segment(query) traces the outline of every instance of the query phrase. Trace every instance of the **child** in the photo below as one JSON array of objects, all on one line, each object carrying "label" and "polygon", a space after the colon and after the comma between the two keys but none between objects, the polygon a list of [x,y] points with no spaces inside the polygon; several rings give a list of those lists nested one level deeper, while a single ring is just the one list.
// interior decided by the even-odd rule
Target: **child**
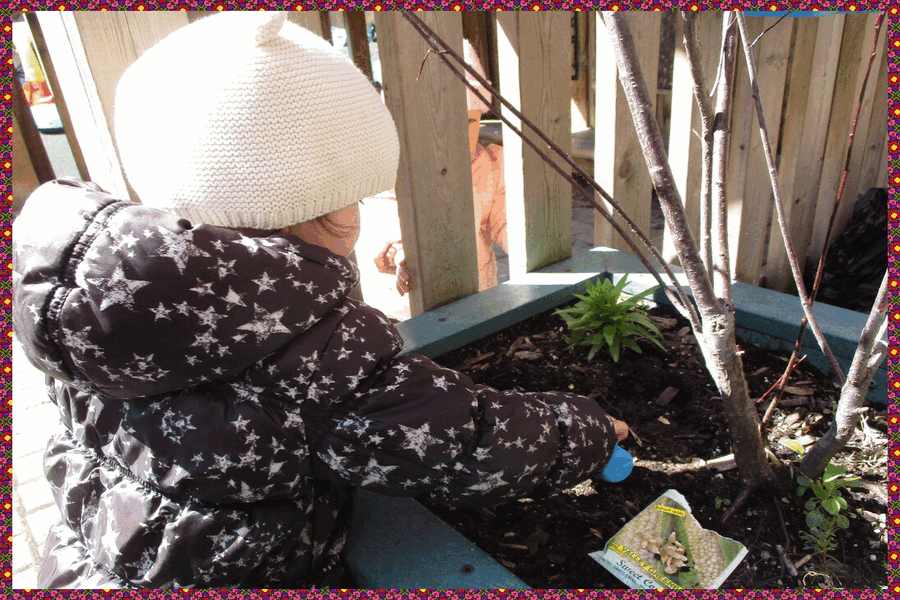
[{"label": "child", "polygon": [[[467,86],[468,131],[472,170],[472,178],[476,228],[476,243],[479,277],[479,292],[498,284],[497,260],[493,247],[494,243],[501,246],[504,251],[508,251],[506,230],[505,193],[502,146],[491,144],[484,148],[478,141],[481,116],[490,108]],[[397,273],[397,289],[402,296],[409,291],[409,275],[403,256],[402,241],[388,243],[375,259],[378,270],[385,273]],[[486,78],[485,72],[471,44],[466,40],[464,44],[464,58],[482,77]],[[467,79],[480,90],[482,97],[489,98],[489,94],[476,80],[467,73]]]},{"label": "child", "polygon": [[483,505],[562,490],[598,473],[627,429],[586,398],[560,393],[497,392],[419,356],[396,357],[402,340],[381,313],[346,297],[358,277],[347,256],[359,231],[357,200],[393,186],[399,145],[391,118],[370,84],[337,50],[276,12],[211,15],[171,35],[134,62],[120,81],[114,122],[125,171],[144,205],[115,198],[91,184],[69,179],[48,183],[32,194],[14,226],[14,331],[30,360],[48,375],[48,392],[60,409],[61,425],[46,449],[44,467],[62,517],[49,534],[39,581],[41,588],[347,587],[340,563],[355,487],[393,495],[423,495],[446,504]]}]

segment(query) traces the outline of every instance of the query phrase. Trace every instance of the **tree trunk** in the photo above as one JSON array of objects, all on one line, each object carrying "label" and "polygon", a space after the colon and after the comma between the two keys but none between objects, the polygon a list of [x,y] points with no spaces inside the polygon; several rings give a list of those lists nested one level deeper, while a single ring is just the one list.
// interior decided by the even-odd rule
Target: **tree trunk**
[{"label": "tree trunk", "polygon": [[668,226],[672,232],[677,252],[700,312],[703,330],[695,333],[704,355],[707,367],[721,393],[738,469],[747,485],[752,488],[772,480],[772,473],[765,456],[758,416],[750,398],[741,360],[736,348],[734,314],[716,297],[708,274],[686,220],[682,203],[669,167],[661,136],[638,62],[632,37],[624,15],[614,12],[605,12],[603,17],[614,47],[619,75],[632,115],[648,168]]}]

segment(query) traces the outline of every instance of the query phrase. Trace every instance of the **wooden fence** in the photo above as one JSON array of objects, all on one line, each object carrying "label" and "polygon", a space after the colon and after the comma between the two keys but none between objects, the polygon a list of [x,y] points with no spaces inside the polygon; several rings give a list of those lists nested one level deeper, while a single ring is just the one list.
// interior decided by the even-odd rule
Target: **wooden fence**
[{"label": "wooden fence", "polygon": [[[428,12],[416,14],[460,53],[464,35],[473,40],[500,92],[563,148],[570,149],[573,119],[593,129],[592,164],[594,178],[648,231],[653,200],[650,183],[599,13],[482,13]],[[385,102],[396,120],[402,146],[397,188],[401,228],[411,272],[419,284],[410,294],[413,315],[476,292],[475,234],[465,128],[459,126],[465,107],[464,87],[435,56],[422,63],[427,45],[401,14],[390,12],[375,14]],[[762,98],[795,246],[801,265],[818,260],[843,169],[851,124],[873,40],[875,15],[863,13],[801,18],[749,17],[751,35],[769,30],[756,45]],[[115,85],[125,68],[156,41],[204,14],[114,12],[44,12],[32,17],[54,75],[51,84],[63,105],[74,150],[85,175],[114,192],[134,197],[121,170],[110,126]],[[780,290],[790,288],[789,270],[777,227],[773,228],[772,196],[742,56],[738,62],[728,172],[728,217],[735,279]],[[503,126],[511,277],[557,261],[571,253],[571,187]],[[661,102],[658,113],[667,130],[671,165],[692,224],[698,226],[700,145],[698,139],[699,121],[679,33],[673,48],[660,50],[660,39],[671,38],[670,23],[659,13],[632,12],[628,16],[651,94]],[[864,95],[846,189],[839,206],[836,232],[842,229],[858,196],[873,186],[887,187],[887,61],[883,33],[875,65]],[[699,15],[706,79],[712,83],[718,58],[723,12],[710,12]],[[372,75],[364,42],[365,17],[360,13],[345,13],[352,54],[367,75]],[[330,39],[329,14],[292,12],[290,19]],[[595,223],[595,244],[626,248],[602,218]],[[658,72],[671,73],[671,89],[658,89]],[[667,261],[675,258],[667,231],[662,248]]]}]

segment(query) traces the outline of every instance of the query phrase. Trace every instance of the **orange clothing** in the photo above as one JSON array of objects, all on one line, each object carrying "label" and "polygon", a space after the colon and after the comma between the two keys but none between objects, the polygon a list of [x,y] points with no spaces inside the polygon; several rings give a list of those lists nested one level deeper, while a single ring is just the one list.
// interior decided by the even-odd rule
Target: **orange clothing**
[{"label": "orange clothing", "polygon": [[[507,252],[507,224],[505,198],[505,185],[503,171],[503,147],[492,143],[486,147],[477,144],[472,160],[473,201],[476,230],[476,243],[479,279],[479,292],[498,284],[497,261],[492,245],[497,243]],[[395,273],[400,259],[395,256],[398,251],[402,253],[402,243],[391,233],[388,240],[380,242],[379,248],[383,248],[374,261],[381,273]],[[380,199],[389,198],[396,201],[395,190],[391,189],[372,198]],[[364,245],[368,245],[367,240],[368,236],[364,225],[363,229]],[[365,211],[367,207],[364,200],[361,207]]]},{"label": "orange clothing", "polygon": [[476,239],[479,274],[479,290],[484,290],[497,284],[497,261],[492,245],[497,243],[506,251],[508,247],[506,233],[507,223],[505,203],[505,184],[503,172],[503,147],[493,144],[484,147],[478,144],[472,162],[473,193],[476,228]]}]

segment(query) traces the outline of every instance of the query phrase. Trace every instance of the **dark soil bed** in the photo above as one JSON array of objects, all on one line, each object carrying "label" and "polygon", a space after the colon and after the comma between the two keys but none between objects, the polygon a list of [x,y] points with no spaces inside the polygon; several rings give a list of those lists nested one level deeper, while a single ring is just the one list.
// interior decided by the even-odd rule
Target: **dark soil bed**
[{"label": "dark soil bed", "polygon": [[[550,311],[439,358],[437,362],[466,373],[476,381],[500,389],[535,391],[569,391],[593,398],[614,417],[627,421],[634,433],[621,445],[635,457],[635,469],[625,481],[614,484],[587,482],[547,499],[526,499],[488,509],[429,508],[534,588],[622,588],[622,583],[587,555],[602,548],[624,523],[668,489],[678,490],[687,500],[700,525],[745,544],[749,553],[722,587],[755,589],[833,587],[873,589],[886,586],[886,406],[870,405],[852,443],[835,461],[864,479],[866,486],[845,491],[851,527],[840,534],[838,548],[830,554],[841,566],[824,570],[819,555],[811,556],[799,534],[805,530],[804,500],[797,497],[795,455],[777,440],[788,437],[807,445],[826,431],[838,392],[829,379],[804,363],[795,371],[784,399],[774,413],[767,432],[768,446],[783,464],[775,468],[780,482],[771,490],[758,492],[724,524],[721,517],[743,489],[737,469],[720,471],[703,463],[732,452],[718,395],[687,325],[670,307],[660,306],[650,311],[665,336],[666,352],[642,343],[643,354],[625,353],[616,364],[601,353],[588,363],[586,346],[569,352],[564,322]],[[741,345],[752,397],[760,398],[781,375],[788,354]],[[793,563],[800,564],[796,577],[789,572]],[[779,547],[786,549],[787,562],[780,559]],[[758,404],[762,416],[768,400]]]}]

